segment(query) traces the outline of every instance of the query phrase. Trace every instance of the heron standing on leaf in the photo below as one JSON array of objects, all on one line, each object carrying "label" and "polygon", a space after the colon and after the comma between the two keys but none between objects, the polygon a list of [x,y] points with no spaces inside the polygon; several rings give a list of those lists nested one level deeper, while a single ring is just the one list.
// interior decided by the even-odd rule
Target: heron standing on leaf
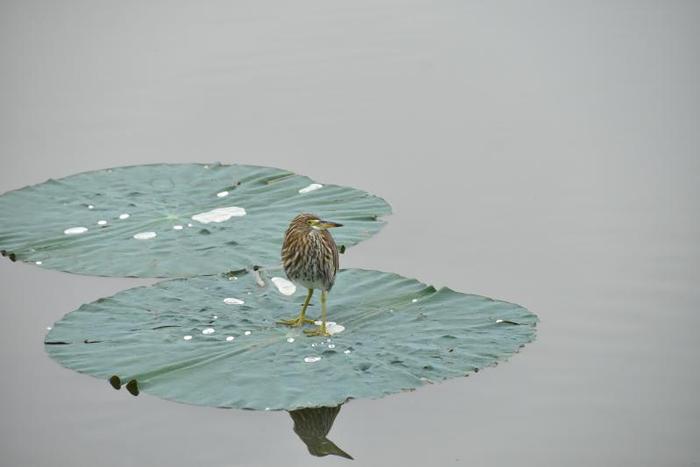
[{"label": "heron standing on leaf", "polygon": [[306,311],[315,289],[321,289],[321,324],[317,329],[304,331],[308,335],[329,336],[326,326],[327,310],[327,295],[334,283],[339,266],[339,252],[332,236],[328,229],[343,226],[338,223],[322,220],[317,216],[306,212],[295,217],[291,222],[286,232],[282,249],[282,262],[287,277],[293,282],[308,288],[307,295],[298,317],[293,319],[278,322],[295,328],[314,321],[305,317]]}]

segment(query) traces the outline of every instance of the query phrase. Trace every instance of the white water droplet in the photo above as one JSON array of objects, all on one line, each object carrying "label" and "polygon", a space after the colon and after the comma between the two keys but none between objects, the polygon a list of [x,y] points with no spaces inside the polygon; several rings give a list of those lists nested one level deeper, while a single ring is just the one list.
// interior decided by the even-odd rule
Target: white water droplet
[{"label": "white water droplet", "polygon": [[245,330],[244,335],[249,336],[247,335],[251,335],[251,331],[246,331]]},{"label": "white water droplet", "polygon": [[41,265],[43,264],[42,261],[36,261],[35,264],[37,265]]},{"label": "white water droplet", "polygon": [[304,362],[308,363],[312,363],[317,362],[321,360],[321,357],[319,356],[310,356],[304,358]]},{"label": "white water droplet", "polygon": [[218,319],[218,317],[219,316],[215,315],[213,317],[214,320]]},{"label": "white water droplet", "polygon": [[73,227],[65,230],[64,229],[64,234],[67,235],[75,235],[82,234],[88,231],[88,228],[84,227]]},{"label": "white water droplet", "polygon": [[156,232],[142,232],[134,235],[133,238],[139,240],[146,240],[154,238],[157,236]]},{"label": "white water droplet", "polygon": [[187,341],[188,341],[192,339],[192,336],[190,335],[186,335],[182,338]]},{"label": "white water droplet", "polygon": [[47,326],[46,328],[48,331],[52,330],[52,327],[51,326]]},{"label": "white water droplet", "polygon": [[92,209],[90,210],[94,209],[94,205],[88,205],[88,209]]},{"label": "white water droplet", "polygon": [[192,223],[188,223],[187,226],[189,227],[193,227],[193,224]]},{"label": "white water droplet", "polygon": [[207,335],[212,334],[216,331],[215,330],[214,328],[207,328],[203,330],[202,329],[202,334]]},{"label": "white water droplet", "polygon": [[241,305],[245,303],[244,301],[236,298],[226,298],[222,301],[226,304],[231,305]]},{"label": "white water droplet", "polygon": [[501,323],[504,321],[502,319],[498,319],[497,318],[496,323]]},{"label": "white water droplet", "polygon": [[130,216],[130,214],[126,213],[122,213],[124,214],[119,215],[119,219],[124,220],[124,219],[128,219]]},{"label": "white water droplet", "polygon": [[226,339],[226,341],[230,342],[234,340],[234,336],[227,336]]},{"label": "white water droplet", "polygon": [[228,220],[232,217],[239,217],[244,216],[247,214],[244,208],[232,206],[232,207],[219,208],[192,216],[192,220],[194,220],[204,224],[207,224],[212,222],[217,223],[223,222]]},{"label": "white water droplet", "polygon": [[96,223],[101,226],[106,225],[107,225],[108,222],[105,220],[100,220]]},{"label": "white water droplet", "polygon": [[[330,321],[326,322],[326,329],[328,333],[332,335],[340,333],[344,331],[345,327],[336,323],[336,322],[335,322]],[[318,320],[313,323],[320,326],[323,322],[320,320]]]},{"label": "white water droplet", "polygon": [[175,230],[182,230],[184,227],[181,225],[174,225],[173,228]]},{"label": "white water droplet", "polygon": [[412,303],[415,303],[419,300],[415,298],[413,300],[412,298]]},{"label": "white water droplet", "polygon": [[317,183],[313,183],[299,190],[299,193],[302,194],[314,191],[319,189],[323,187],[323,185]]},{"label": "white water droplet", "polygon": [[224,191],[217,193],[217,197],[222,198],[223,198],[229,195],[229,192],[227,191]]},{"label": "white water droplet", "polygon": [[288,343],[292,343],[296,340],[293,337],[289,337],[286,339]]},{"label": "white water droplet", "polygon": [[352,351],[348,349],[344,351],[344,354],[350,354],[351,352]]},{"label": "white water droplet", "polygon": [[284,295],[291,296],[296,292],[296,288],[295,284],[284,278],[280,277],[272,277],[271,280],[276,287],[277,287],[278,291]]},{"label": "white water droplet", "polygon": [[328,348],[331,349],[335,348],[335,344],[328,344]]}]

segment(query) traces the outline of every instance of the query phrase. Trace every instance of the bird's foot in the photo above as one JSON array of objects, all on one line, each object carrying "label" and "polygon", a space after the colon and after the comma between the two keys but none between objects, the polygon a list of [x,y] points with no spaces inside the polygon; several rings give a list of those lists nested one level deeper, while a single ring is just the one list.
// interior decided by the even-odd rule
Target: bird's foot
[{"label": "bird's foot", "polygon": [[332,335],[327,331],[325,324],[323,324],[312,330],[304,330],[304,333],[308,336],[322,336],[327,337]]},{"label": "bird's foot", "polygon": [[306,318],[302,318],[301,316],[298,317],[293,319],[283,320],[277,321],[278,324],[281,324],[292,327],[302,327],[305,323],[313,324],[314,320]]}]

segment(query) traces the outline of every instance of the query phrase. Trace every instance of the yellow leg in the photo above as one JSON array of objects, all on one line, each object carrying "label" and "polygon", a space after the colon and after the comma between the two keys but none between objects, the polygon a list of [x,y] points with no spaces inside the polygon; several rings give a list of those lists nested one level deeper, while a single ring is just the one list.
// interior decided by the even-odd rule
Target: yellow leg
[{"label": "yellow leg", "polygon": [[[278,324],[283,324],[289,326],[296,327],[300,327],[307,323],[313,323],[314,321],[305,317],[306,310],[308,306],[314,290],[310,288],[308,291],[307,295],[301,310],[300,314],[297,318],[286,320],[282,320],[278,321]],[[323,300],[323,294],[322,297]]]},{"label": "yellow leg", "polygon": [[323,290],[321,293],[321,300],[322,314],[321,319],[322,323],[319,327],[313,330],[304,330],[305,334],[312,336],[330,336],[330,333],[327,332],[326,324],[327,314],[327,291]]}]

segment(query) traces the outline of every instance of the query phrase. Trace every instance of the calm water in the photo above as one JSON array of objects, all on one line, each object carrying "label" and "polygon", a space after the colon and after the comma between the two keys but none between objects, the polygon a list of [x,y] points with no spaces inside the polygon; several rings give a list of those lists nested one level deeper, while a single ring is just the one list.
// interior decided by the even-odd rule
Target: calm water
[{"label": "calm water", "polygon": [[91,169],[154,162],[233,162],[284,167],[326,183],[350,185],[382,195],[396,211],[381,234],[343,255],[344,266],[389,270],[427,282],[524,304],[541,317],[538,340],[508,362],[466,378],[375,401],[353,400],[339,412],[329,438],[355,459],[311,457],[294,430],[291,415],[191,407],[113,390],[104,382],[62,368],[43,353],[45,328],[78,305],[148,281],[76,276],[0,261],[1,306],[0,373],[0,464],[8,466],[467,465],[696,466],[700,457],[699,355],[700,304],[700,167],[699,156],[700,9],[695,2],[507,2],[362,1],[334,2],[38,2],[22,0],[0,2],[0,192]]}]

